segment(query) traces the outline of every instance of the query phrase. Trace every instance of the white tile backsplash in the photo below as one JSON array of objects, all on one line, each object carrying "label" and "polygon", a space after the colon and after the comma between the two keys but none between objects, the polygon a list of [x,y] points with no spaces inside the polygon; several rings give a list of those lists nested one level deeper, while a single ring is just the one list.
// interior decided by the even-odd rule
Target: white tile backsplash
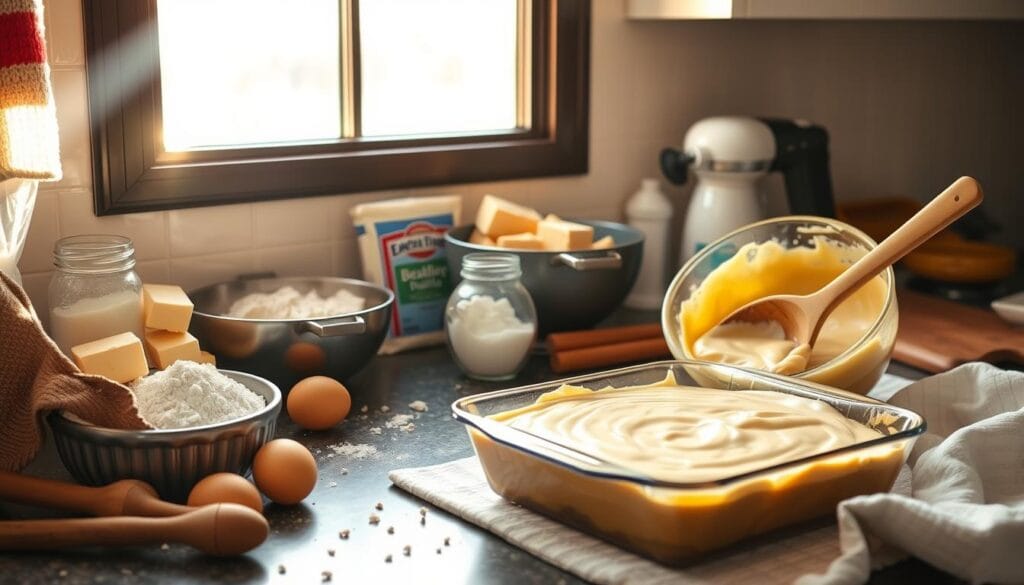
[{"label": "white tile backsplash", "polygon": [[93,212],[93,199],[91,191],[83,189],[59,191],[60,232],[62,236],[103,233],[121,235],[132,239],[135,248],[137,260],[168,259],[167,214],[162,212],[150,212],[96,217]]},{"label": "white tile backsplash", "polygon": [[257,248],[326,241],[330,238],[331,214],[334,208],[328,197],[311,198],[268,202],[254,204],[254,244]]},{"label": "white tile backsplash", "polygon": [[43,189],[53,189],[75,187],[91,187],[92,180],[89,121],[85,69],[54,69],[51,74],[58,127],[61,162],[63,174],[61,181],[41,184]]},{"label": "white tile backsplash", "polygon": [[45,0],[44,7],[47,46],[49,61],[54,68],[70,66],[82,67],[85,63],[85,49],[84,44],[82,2],[78,0]]},{"label": "white tile backsplash", "polygon": [[234,280],[240,275],[257,272],[256,252],[250,250],[242,252],[183,258],[175,258],[170,261],[170,282],[178,285],[187,291],[209,285]]},{"label": "white tile backsplash", "polygon": [[173,283],[170,277],[170,261],[165,259],[163,260],[154,260],[137,262],[135,270],[144,283],[163,284],[171,284]]},{"label": "white tile backsplash", "polygon": [[30,226],[21,258],[19,262],[19,270],[24,273],[52,270],[53,266],[52,254],[53,244],[60,236],[58,217],[58,197],[56,193],[45,191],[38,191]]},{"label": "white tile backsplash", "polygon": [[248,204],[222,206],[168,211],[170,252],[171,257],[193,256],[252,249],[254,244],[253,205]]},{"label": "white tile backsplash", "polygon": [[331,247],[333,274],[342,277],[362,279],[362,266],[358,243],[356,238],[352,238],[330,243]]},{"label": "white tile backsplash", "polygon": [[271,248],[262,248],[258,250],[257,267],[259,271],[273,271],[278,277],[301,276],[327,276],[333,274],[333,269],[331,251],[332,243],[323,243]]}]

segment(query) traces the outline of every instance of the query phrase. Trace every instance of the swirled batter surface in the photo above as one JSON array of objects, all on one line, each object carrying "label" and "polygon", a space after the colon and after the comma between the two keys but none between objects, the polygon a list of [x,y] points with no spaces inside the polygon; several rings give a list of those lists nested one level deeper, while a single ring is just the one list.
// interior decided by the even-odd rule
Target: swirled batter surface
[{"label": "swirled batter surface", "polygon": [[512,426],[659,480],[684,483],[714,481],[788,462],[880,437],[880,433],[845,417],[825,402],[769,391],[730,391],[676,385],[671,378],[661,384],[595,391],[567,385],[542,396],[536,404],[493,416]]}]

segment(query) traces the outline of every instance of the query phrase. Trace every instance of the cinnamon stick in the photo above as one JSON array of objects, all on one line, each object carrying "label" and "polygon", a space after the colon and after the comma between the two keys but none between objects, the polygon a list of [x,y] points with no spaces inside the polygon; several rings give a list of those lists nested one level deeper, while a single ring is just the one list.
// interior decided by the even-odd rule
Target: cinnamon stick
[{"label": "cinnamon stick", "polygon": [[552,354],[563,351],[614,344],[630,341],[645,339],[662,338],[662,331],[660,323],[616,327],[577,331],[552,333],[547,336],[547,347]]},{"label": "cinnamon stick", "polygon": [[550,353],[550,367],[556,373],[563,373],[639,361],[671,357],[670,351],[664,337],[660,336],[655,338],[643,339],[555,352]]}]

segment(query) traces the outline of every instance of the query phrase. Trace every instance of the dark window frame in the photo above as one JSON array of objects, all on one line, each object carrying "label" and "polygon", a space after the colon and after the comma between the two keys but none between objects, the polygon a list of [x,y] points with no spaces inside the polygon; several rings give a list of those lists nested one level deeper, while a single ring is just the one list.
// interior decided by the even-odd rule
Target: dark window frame
[{"label": "dark window frame", "polygon": [[105,215],[257,201],[546,176],[585,174],[588,170],[589,114],[590,0],[533,0],[533,35],[530,122],[528,130],[397,139],[365,138],[231,150],[164,153],[160,139],[160,96],[159,61],[155,22],[156,0],[83,0],[87,51],[87,67],[96,215]]}]

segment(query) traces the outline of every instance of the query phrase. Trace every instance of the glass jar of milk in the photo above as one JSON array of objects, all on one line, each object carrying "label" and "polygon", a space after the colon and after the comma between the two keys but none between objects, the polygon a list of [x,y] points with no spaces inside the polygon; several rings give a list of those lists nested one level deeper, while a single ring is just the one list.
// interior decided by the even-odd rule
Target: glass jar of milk
[{"label": "glass jar of milk", "polygon": [[133,243],[129,238],[111,235],[79,235],[63,238],[57,241],[54,248],[54,262],[56,269],[49,286],[50,332],[60,349],[70,357],[70,347],[124,332],[131,332],[143,339],[142,283],[134,268],[136,263]]},{"label": "glass jar of milk", "polygon": [[463,256],[461,272],[462,281],[451,294],[445,310],[445,329],[449,348],[457,364],[469,377],[484,380],[505,380],[513,378],[525,364],[537,332],[537,320],[535,308],[530,294],[520,281],[521,274],[520,259],[517,255],[500,253],[474,253]]}]

